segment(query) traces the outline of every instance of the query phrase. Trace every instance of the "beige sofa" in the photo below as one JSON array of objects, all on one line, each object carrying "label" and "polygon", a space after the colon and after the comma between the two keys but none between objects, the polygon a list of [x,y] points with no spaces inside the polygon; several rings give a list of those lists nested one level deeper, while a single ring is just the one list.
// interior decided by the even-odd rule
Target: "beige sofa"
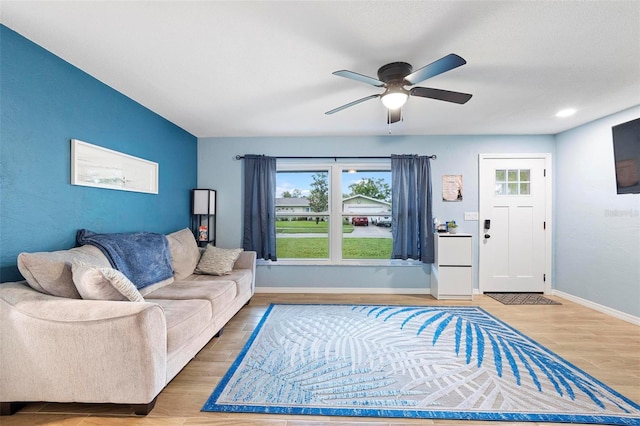
[{"label": "beige sofa", "polygon": [[138,291],[145,301],[113,300],[93,300],[83,299],[74,283],[77,264],[108,270],[109,262],[99,249],[89,245],[58,252],[23,254],[19,255],[18,266],[26,281],[0,284],[0,400],[2,414],[11,414],[24,402],[35,401],[132,404],[137,414],[147,414],[153,407],[158,394],[252,297],[255,285],[255,252],[244,251],[239,254],[231,272],[222,276],[194,274],[202,253],[189,229],[185,229],[167,236],[174,276]]}]

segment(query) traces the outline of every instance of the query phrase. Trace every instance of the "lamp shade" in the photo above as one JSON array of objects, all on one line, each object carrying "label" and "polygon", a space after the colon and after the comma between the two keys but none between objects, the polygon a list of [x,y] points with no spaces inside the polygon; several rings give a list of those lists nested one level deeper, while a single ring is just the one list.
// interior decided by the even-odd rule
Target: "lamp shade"
[{"label": "lamp shade", "polygon": [[192,189],[192,213],[195,215],[211,215],[215,214],[216,210],[216,191],[209,189]]},{"label": "lamp shade", "polygon": [[382,96],[381,100],[384,105],[389,109],[396,109],[402,107],[406,102],[408,98],[407,94],[403,92],[388,92]]}]

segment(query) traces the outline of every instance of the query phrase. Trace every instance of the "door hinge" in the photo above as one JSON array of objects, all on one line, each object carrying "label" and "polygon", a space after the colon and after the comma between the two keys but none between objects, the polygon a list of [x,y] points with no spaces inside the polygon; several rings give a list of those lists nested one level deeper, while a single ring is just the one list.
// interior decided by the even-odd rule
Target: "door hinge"
[{"label": "door hinge", "polygon": [[546,177],[546,169],[543,169],[543,177]]},{"label": "door hinge", "polygon": [[544,221],[543,224],[543,230],[546,230],[546,221]]},{"label": "door hinge", "polygon": [[546,274],[543,274],[543,282],[546,282]]}]

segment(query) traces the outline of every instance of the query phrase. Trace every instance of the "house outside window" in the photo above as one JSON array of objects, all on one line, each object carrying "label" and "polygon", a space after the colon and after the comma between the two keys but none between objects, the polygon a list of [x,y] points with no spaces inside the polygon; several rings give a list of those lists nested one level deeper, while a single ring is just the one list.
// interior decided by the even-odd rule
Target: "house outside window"
[{"label": "house outside window", "polygon": [[391,231],[391,174],[389,161],[363,164],[343,163],[297,163],[279,164],[276,180],[276,216],[277,250],[279,263],[317,263],[336,264],[363,263],[386,264],[390,262],[392,242]]}]

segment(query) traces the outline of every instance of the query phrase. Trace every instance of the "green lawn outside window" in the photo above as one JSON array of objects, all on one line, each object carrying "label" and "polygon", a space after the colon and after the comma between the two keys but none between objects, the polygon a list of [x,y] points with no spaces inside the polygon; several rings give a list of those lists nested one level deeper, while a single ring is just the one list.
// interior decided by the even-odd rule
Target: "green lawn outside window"
[{"label": "green lawn outside window", "polygon": [[[277,255],[279,259],[288,259],[286,258],[300,259],[304,258],[311,259],[328,258],[329,254],[329,243],[328,238],[316,237],[293,238],[279,237],[277,240]],[[343,251],[342,255],[343,259],[391,259],[392,242],[392,238],[343,238]]]}]

